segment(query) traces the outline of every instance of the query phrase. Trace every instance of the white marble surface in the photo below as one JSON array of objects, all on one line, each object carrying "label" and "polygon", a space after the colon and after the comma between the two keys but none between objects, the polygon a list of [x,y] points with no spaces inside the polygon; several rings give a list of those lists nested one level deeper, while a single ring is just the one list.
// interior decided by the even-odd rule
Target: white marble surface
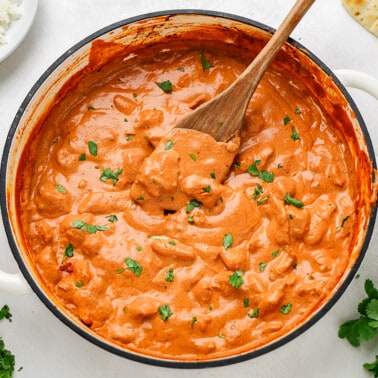
[{"label": "white marble surface", "polygon": [[[14,376],[22,378],[55,378],[76,377],[80,378],[127,377],[207,377],[260,377],[301,378],[370,377],[362,368],[362,363],[373,360],[378,351],[378,339],[367,343],[355,350],[344,340],[340,340],[337,335],[338,326],[345,320],[357,316],[356,307],[363,294],[363,283],[366,277],[371,277],[378,286],[378,231],[377,226],[360,271],[361,278],[353,281],[336,305],[313,327],[288,344],[270,353],[246,362],[224,367],[196,370],[179,370],[148,366],[127,360],[100,349],[77,335],[58,320],[40,301],[35,295],[12,295],[0,292],[0,308],[5,302],[9,305],[13,314],[13,323],[0,322],[0,336],[4,338],[6,345],[16,356],[16,368],[23,367],[22,372],[16,372]],[[211,0],[158,0],[52,0],[40,0],[35,21],[27,37],[15,52],[0,64],[0,149],[2,150],[12,120],[21,102],[34,83],[49,65],[73,44],[102,27],[125,18],[153,11],[184,8],[213,10],[231,13],[254,19],[276,28],[295,0]],[[349,17],[339,0],[318,0],[292,35],[332,69],[343,68],[357,69],[378,77],[378,39],[366,31]],[[378,151],[378,101],[368,95],[357,90],[350,90],[365,120],[374,144]],[[9,272],[17,272],[17,267],[9,248],[2,225],[0,225],[0,267]]]}]

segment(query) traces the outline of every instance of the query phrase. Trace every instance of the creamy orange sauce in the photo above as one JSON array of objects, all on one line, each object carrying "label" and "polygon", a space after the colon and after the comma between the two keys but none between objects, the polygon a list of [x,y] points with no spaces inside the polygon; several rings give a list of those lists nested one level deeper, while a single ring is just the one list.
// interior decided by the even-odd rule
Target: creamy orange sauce
[{"label": "creamy orange sauce", "polygon": [[[241,138],[219,144],[209,136],[193,131],[172,129],[179,118],[222,90],[240,74],[248,61],[242,50],[237,55],[220,46],[182,42],[144,50],[103,68],[94,80],[68,91],[64,99],[53,108],[28,146],[20,179],[20,215],[27,245],[38,272],[57,300],[96,333],[132,351],[170,359],[203,360],[232,355],[260,347],[296,328],[312,315],[337,284],[349,261],[355,210],[356,177],[349,148],[343,137],[299,77],[277,62],[268,70],[250,104]],[[173,90],[166,92],[155,83],[172,82]],[[201,62],[201,50],[213,67],[203,69]]]}]

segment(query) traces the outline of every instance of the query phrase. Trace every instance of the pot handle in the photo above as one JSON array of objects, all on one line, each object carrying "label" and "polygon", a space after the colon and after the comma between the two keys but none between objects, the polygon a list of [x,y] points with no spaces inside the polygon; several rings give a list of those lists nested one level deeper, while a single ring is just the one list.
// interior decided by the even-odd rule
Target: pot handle
[{"label": "pot handle", "polygon": [[374,97],[378,100],[378,79],[368,74],[359,71],[348,69],[340,69],[334,71],[336,75],[345,86],[354,88],[362,90]]},{"label": "pot handle", "polygon": [[12,274],[7,273],[0,270],[0,291],[1,291],[12,294],[26,294],[31,292],[31,290],[29,286],[24,279],[21,274],[18,273]]}]

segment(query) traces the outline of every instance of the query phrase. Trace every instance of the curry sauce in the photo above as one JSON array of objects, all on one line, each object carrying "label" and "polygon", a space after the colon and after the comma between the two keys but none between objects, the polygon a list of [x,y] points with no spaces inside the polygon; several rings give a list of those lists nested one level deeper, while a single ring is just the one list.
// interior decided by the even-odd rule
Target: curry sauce
[{"label": "curry sauce", "polygon": [[74,86],[49,112],[25,151],[19,188],[21,221],[30,255],[42,279],[59,302],[93,331],[131,351],[169,359],[205,360],[243,353],[269,343],[299,326],[314,313],[337,284],[349,262],[356,205],[357,179],[350,150],[341,132],[325,114],[317,99],[302,82],[299,75],[277,61],[267,71],[251,101],[241,136],[221,144],[201,132],[173,128],[181,117],[220,92],[236,79],[249,62],[248,52],[205,42],[182,41],[143,49],[101,68],[93,80]]}]

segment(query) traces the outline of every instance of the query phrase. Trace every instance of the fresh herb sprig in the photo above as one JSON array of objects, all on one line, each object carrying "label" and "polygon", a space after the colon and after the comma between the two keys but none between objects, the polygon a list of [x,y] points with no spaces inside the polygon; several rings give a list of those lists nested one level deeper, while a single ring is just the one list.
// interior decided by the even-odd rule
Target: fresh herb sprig
[{"label": "fresh herb sprig", "polygon": [[[347,339],[350,344],[355,347],[359,347],[363,340],[367,341],[370,340],[377,335],[378,329],[378,290],[370,279],[366,279],[364,287],[367,297],[362,300],[358,305],[359,318],[346,321],[339,328],[338,335],[340,338]],[[378,356],[376,356],[376,360],[371,363],[366,363],[363,365],[364,369],[373,373],[374,373],[374,377],[378,378]]]}]

